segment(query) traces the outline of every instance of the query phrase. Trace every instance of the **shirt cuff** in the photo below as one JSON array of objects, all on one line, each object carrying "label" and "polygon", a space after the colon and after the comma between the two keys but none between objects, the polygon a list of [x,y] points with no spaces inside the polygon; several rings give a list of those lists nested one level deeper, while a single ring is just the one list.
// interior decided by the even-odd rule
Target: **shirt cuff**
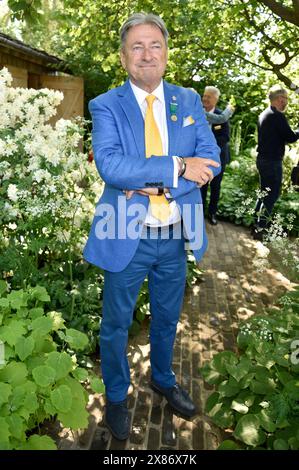
[{"label": "shirt cuff", "polygon": [[175,156],[173,156],[174,170],[173,184],[173,188],[177,188],[178,186],[178,172],[179,170],[177,157]]}]

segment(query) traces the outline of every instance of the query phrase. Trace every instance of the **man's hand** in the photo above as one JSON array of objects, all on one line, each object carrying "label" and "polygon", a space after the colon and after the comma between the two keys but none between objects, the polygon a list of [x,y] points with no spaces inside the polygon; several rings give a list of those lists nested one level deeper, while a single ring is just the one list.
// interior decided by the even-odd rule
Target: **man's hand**
[{"label": "man's hand", "polygon": [[[158,193],[158,188],[143,188],[140,190],[124,190],[126,197],[127,200],[131,199],[131,198],[135,192],[144,196],[157,195]],[[164,193],[169,192],[168,188],[164,188]]]},{"label": "man's hand", "polygon": [[200,186],[204,185],[212,180],[214,176],[212,170],[208,167],[211,166],[218,168],[220,164],[211,159],[196,157],[188,157],[184,159],[186,165],[186,169],[183,177],[188,180],[196,182]]}]

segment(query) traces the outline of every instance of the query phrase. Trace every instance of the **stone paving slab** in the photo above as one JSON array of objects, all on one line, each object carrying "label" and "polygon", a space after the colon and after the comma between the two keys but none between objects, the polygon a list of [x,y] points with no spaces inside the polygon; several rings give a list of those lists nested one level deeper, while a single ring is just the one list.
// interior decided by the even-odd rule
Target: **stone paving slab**
[{"label": "stone paving slab", "polygon": [[153,392],[149,387],[150,371],[148,333],[146,328],[130,341],[128,352],[131,366],[132,385],[130,389],[128,401],[132,426],[130,438],[123,443],[112,438],[103,421],[104,397],[95,395],[91,396],[89,407],[91,415],[88,429],[82,433],[72,433],[66,429],[60,431],[60,448],[89,450],[145,449],[214,450],[225,437],[225,433],[216,427],[204,413],[204,405],[213,388],[203,382],[198,369],[216,353],[225,350],[236,351],[236,336],[239,323],[257,313],[262,313],[283,293],[292,287],[292,283],[279,271],[270,268],[260,274],[253,265],[258,242],[252,241],[248,229],[225,222],[221,222],[216,226],[207,226],[209,248],[200,266],[204,271],[201,282],[188,289],[186,293],[174,350],[174,368],[178,380],[190,393],[199,410],[199,414],[192,420],[186,420],[174,414],[164,399]]}]

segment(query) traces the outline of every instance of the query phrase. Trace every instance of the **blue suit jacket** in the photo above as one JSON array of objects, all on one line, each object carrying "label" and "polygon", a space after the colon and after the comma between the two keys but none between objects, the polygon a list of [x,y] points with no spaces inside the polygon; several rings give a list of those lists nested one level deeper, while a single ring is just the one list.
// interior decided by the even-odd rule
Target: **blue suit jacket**
[{"label": "blue suit jacket", "polygon": [[[164,91],[169,139],[169,156],[145,158],[144,120],[129,81],[122,86],[114,89],[90,101],[89,106],[93,122],[92,138],[94,157],[98,171],[105,184],[104,191],[97,205],[88,240],[84,250],[84,258],[89,262],[109,271],[116,272],[122,271],[128,264],[136,252],[149,202],[149,198],[135,193],[130,200],[126,200],[123,190],[159,186],[169,188],[172,196],[176,201],[181,212],[186,236],[197,260],[201,258],[207,246],[207,242],[202,211],[201,192],[195,183],[180,177],[177,188],[173,188],[174,166],[172,156],[176,155],[188,157],[196,156],[210,158],[220,163],[219,149],[205,117],[199,95],[190,90],[164,82]],[[170,103],[177,103],[177,120],[171,120]],[[211,168],[215,176],[222,168]],[[183,119],[192,116],[194,123],[190,120]]]}]

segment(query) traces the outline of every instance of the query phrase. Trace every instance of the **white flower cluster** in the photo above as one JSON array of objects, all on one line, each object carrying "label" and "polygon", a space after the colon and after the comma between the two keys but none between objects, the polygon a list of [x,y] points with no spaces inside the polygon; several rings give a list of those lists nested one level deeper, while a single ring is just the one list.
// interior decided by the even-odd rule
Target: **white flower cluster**
[{"label": "white flower cluster", "polygon": [[[44,224],[47,219],[51,233],[62,233],[67,225],[74,224],[79,229],[84,220],[91,218],[93,211],[93,204],[96,196],[90,187],[95,181],[99,179],[94,165],[89,163],[86,155],[80,151],[80,143],[84,130],[82,121],[72,121],[61,119],[53,126],[48,123],[49,119],[56,114],[56,109],[63,99],[63,94],[59,91],[44,89],[39,90],[10,87],[11,77],[7,69],[3,68],[0,72],[0,185],[2,197],[0,201],[0,219],[3,226],[10,230],[22,220],[32,220],[35,225],[40,217]],[[88,189],[83,189],[87,186],[81,185],[82,181],[88,181]]]},{"label": "white flower cluster", "polygon": [[251,322],[246,323],[240,327],[240,332],[244,335],[252,336],[257,338],[263,341],[267,341],[268,342],[273,340],[273,336],[272,332],[270,328],[270,322],[266,319],[262,318],[258,318],[256,319],[255,319]]}]

